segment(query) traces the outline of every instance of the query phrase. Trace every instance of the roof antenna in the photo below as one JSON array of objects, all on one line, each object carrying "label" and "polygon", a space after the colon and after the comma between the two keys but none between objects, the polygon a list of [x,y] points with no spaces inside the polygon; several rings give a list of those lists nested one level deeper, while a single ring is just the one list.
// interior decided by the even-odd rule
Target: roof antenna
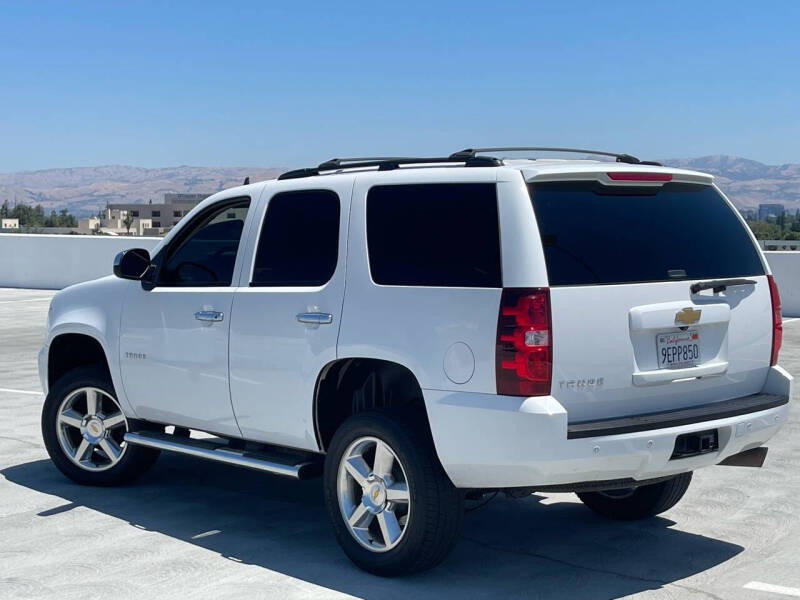
[{"label": "roof antenna", "polygon": [[247,176],[244,181],[243,185],[248,185],[250,184],[250,180],[249,176]]}]

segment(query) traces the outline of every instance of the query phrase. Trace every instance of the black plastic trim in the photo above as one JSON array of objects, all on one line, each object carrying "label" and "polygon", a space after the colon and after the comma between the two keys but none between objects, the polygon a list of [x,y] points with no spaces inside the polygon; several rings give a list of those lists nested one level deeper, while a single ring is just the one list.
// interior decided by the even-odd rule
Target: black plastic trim
[{"label": "black plastic trim", "polygon": [[625,417],[577,422],[568,424],[567,438],[574,439],[614,435],[659,429],[704,422],[766,410],[787,404],[789,400],[788,396],[765,394],[755,394],[749,396],[692,407]]},{"label": "black plastic trim", "polygon": [[316,167],[298,169],[286,172],[279,176],[277,180],[295,179],[320,175],[328,171],[337,171],[347,169],[357,169],[373,167],[377,167],[379,171],[385,171],[398,169],[403,165],[428,164],[441,164],[464,163],[464,167],[488,167],[501,166],[502,162],[496,158],[488,157],[459,157],[450,156],[446,157],[375,157],[353,158],[334,158],[324,162]]},{"label": "black plastic trim", "polygon": [[516,146],[510,146],[506,147],[472,148],[464,149],[452,154],[450,158],[455,158],[476,157],[477,154],[481,154],[493,152],[505,152],[509,151],[516,152],[526,151],[545,152],[574,153],[598,155],[614,157],[618,163],[647,165],[656,166],[662,166],[661,163],[654,161],[643,161],[629,154],[595,150],[558,147]]},{"label": "black plastic trim", "polygon": [[662,482],[674,478],[676,475],[670,475],[643,480],[637,480],[630,478],[626,478],[610,480],[590,481],[561,484],[542,486],[532,486],[536,492],[549,493],[567,493],[588,492],[605,491],[635,488]]}]

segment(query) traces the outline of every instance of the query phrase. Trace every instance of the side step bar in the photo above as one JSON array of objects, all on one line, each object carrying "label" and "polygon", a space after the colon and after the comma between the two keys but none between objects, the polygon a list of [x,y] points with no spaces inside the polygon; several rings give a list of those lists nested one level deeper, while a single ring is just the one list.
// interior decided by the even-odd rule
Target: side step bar
[{"label": "side step bar", "polygon": [[321,475],[321,462],[310,460],[296,462],[298,458],[290,454],[247,451],[229,447],[227,443],[223,441],[193,439],[154,431],[127,432],[123,439],[128,443],[197,457],[297,479],[307,479]]}]

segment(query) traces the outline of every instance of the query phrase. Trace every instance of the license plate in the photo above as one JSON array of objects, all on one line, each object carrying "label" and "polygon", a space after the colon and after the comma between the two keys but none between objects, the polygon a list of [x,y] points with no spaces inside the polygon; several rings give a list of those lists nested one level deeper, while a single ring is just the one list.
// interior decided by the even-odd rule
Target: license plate
[{"label": "license plate", "polygon": [[688,330],[675,333],[666,333],[658,334],[656,338],[657,346],[657,356],[659,368],[682,368],[695,366],[701,361],[699,334],[698,330]]}]

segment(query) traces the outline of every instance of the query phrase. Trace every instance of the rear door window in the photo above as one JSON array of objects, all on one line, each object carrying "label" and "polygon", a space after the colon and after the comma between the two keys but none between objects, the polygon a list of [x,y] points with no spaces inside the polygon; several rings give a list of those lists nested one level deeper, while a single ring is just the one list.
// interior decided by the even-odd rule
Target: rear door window
[{"label": "rear door window", "polygon": [[367,199],[367,239],[370,268],[373,281],[385,285],[458,287],[502,287],[496,187],[493,183],[464,184],[425,184],[376,186],[370,189]]},{"label": "rear door window", "polygon": [[328,282],[335,271],[338,259],[340,212],[340,200],[335,192],[327,190],[304,190],[279,193],[270,199],[256,253],[251,286],[275,287],[296,286],[321,286]]},{"label": "rear door window", "polygon": [[542,182],[528,185],[539,226],[551,286],[587,285],[666,281],[678,279],[708,279],[763,275],[764,268],[759,255],[744,226],[721,195],[712,186],[672,182],[658,187],[605,186],[597,182]]}]

